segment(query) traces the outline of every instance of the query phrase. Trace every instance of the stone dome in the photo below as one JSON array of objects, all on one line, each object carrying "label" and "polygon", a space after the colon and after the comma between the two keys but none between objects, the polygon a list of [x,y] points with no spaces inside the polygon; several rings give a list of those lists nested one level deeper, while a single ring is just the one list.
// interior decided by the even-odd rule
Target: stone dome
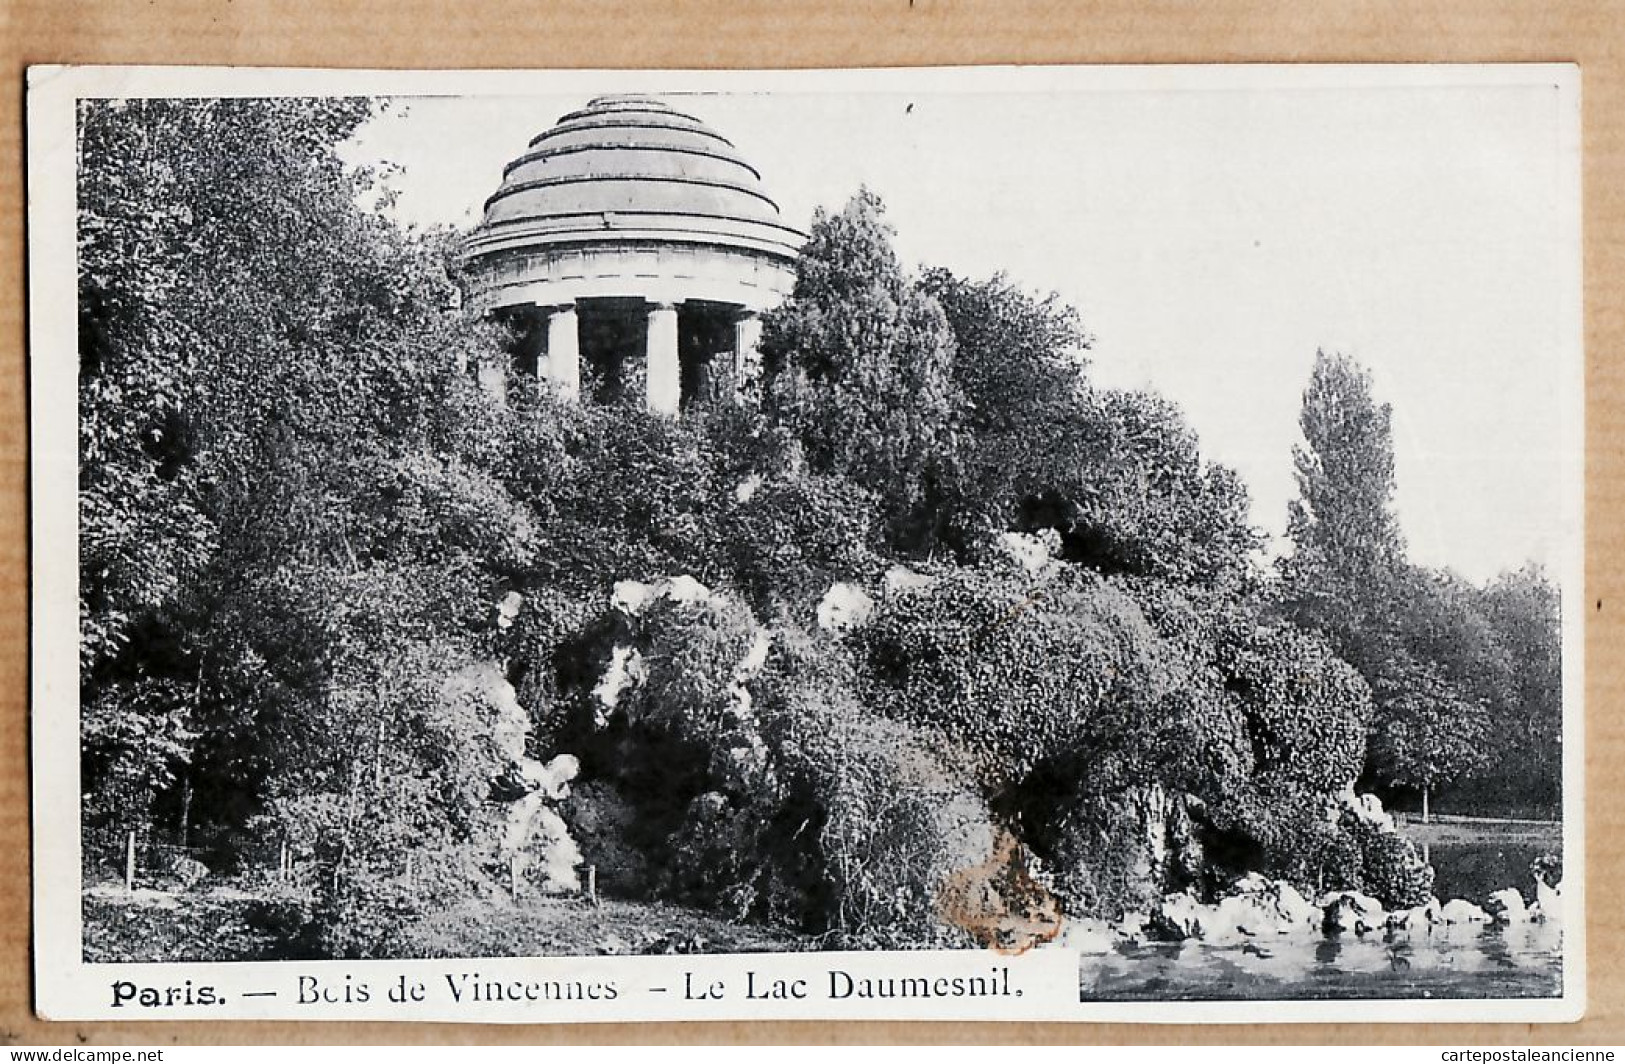
[{"label": "stone dome", "polygon": [[487,308],[559,299],[634,295],[593,285],[545,284],[570,280],[569,272],[549,269],[550,261],[592,251],[598,273],[611,257],[645,275],[651,263],[636,261],[660,250],[679,253],[678,273],[733,277],[746,292],[726,291],[728,284],[703,284],[662,298],[704,298],[761,308],[785,293],[794,258],[806,235],[782,222],[779,208],[764,188],[761,175],[726,138],[696,118],[648,96],[604,96],[560,118],[554,126],[532,139],[525,151],[506,166],[501,184],[485,202],[483,220],[463,245],[472,298]]},{"label": "stone dome", "polygon": [[807,236],[784,223],[758,172],[727,139],[698,119],[659,100],[638,96],[605,96],[561,118],[506,167],[501,183],[485,202],[484,217],[462,245],[465,298],[470,307],[509,324],[514,367],[542,378],[562,396],[614,403],[641,394],[648,409],[665,415],[730,396],[737,401],[748,397],[759,374],[760,313],[780,302],[793,288],[795,259]]}]

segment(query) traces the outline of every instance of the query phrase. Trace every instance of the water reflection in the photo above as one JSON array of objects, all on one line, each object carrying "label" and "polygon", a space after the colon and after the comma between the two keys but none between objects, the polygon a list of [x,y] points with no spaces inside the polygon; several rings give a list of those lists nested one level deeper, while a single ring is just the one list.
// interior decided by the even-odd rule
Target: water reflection
[{"label": "water reflection", "polygon": [[1493,928],[1472,925],[1438,926],[1428,931],[1316,937],[1279,936],[1223,945],[1197,942],[1126,944],[1106,955],[1082,958],[1081,993],[1083,1000],[1221,1000],[1225,999],[1550,997],[1561,995],[1562,931],[1550,925],[1530,924]]}]

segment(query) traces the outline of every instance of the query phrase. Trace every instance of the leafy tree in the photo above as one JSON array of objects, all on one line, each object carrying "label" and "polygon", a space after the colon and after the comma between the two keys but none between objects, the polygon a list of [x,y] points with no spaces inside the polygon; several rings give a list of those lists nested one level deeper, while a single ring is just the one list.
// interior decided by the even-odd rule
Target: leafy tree
[{"label": "leafy tree", "polygon": [[1513,683],[1512,664],[1478,603],[1479,593],[1447,573],[1430,573],[1408,565],[1393,508],[1394,470],[1390,408],[1374,399],[1370,375],[1349,357],[1317,353],[1300,421],[1305,443],[1294,451],[1299,491],[1288,515],[1294,553],[1282,562],[1283,594],[1288,616],[1323,633],[1369,683],[1376,703],[1368,754],[1368,772],[1382,785],[1420,791],[1425,818],[1435,790],[1485,766],[1494,707]]},{"label": "leafy tree", "polygon": [[[1256,581],[1254,554],[1262,538],[1250,522],[1247,488],[1228,467],[1203,460],[1197,436],[1174,404],[1146,392],[1095,391],[1086,415],[1095,426],[1099,443],[1088,465],[1074,475],[1073,486],[1065,491],[1069,557],[1097,568],[1191,584],[1230,588],[1235,596],[1249,595]],[[1043,513],[1049,500],[1042,496],[1028,503],[1028,514]]]},{"label": "leafy tree", "polygon": [[1040,298],[1022,291],[1001,275],[977,283],[938,269],[927,272],[922,284],[943,306],[956,337],[955,380],[964,399],[955,475],[939,508],[936,536],[961,558],[978,558],[997,535],[1014,527],[1028,532],[1048,527],[1061,535],[1065,557],[1104,572],[1159,576],[1183,582],[1247,584],[1260,538],[1249,522],[1246,490],[1232,471],[1201,459],[1197,438],[1175,406],[1152,395],[1090,388],[1084,354],[1092,342],[1074,311],[1052,295]]},{"label": "leafy tree", "polygon": [[1098,578],[1080,578],[1077,583],[1037,580],[1010,571],[965,569],[946,574],[927,590],[898,593],[885,601],[861,634],[859,652],[877,707],[914,725],[931,728],[984,757],[992,790],[1017,782],[1041,763],[1073,752],[1089,738],[1096,715],[1122,699],[1155,700],[1144,692],[1157,685],[1162,669],[1155,634],[1130,597]]},{"label": "leafy tree", "polygon": [[1296,800],[1305,794],[1330,794],[1352,783],[1360,771],[1370,713],[1370,694],[1357,673],[1333,654],[1323,641],[1288,624],[1233,633],[1219,648],[1218,660],[1226,690],[1239,701],[1246,723],[1253,761],[1252,787],[1288,793]]},{"label": "leafy tree", "polygon": [[1429,817],[1429,796],[1442,784],[1465,775],[1485,762],[1488,718],[1484,704],[1464,696],[1459,686],[1450,682],[1437,662],[1401,655],[1385,663],[1372,686],[1381,709],[1372,736],[1371,759],[1385,781],[1421,791],[1424,823]]},{"label": "leafy tree", "polygon": [[1318,351],[1299,420],[1304,443],[1293,450],[1299,496],[1290,504],[1288,533],[1296,549],[1288,573],[1319,566],[1349,580],[1384,575],[1403,562],[1404,545],[1392,507],[1395,485],[1390,406],[1374,399],[1370,374],[1347,355]]},{"label": "leafy tree", "polygon": [[1503,683],[1489,702],[1488,762],[1477,778],[1464,781],[1465,796],[1523,813],[1554,814],[1561,806],[1563,691],[1561,608],[1559,591],[1540,567],[1528,566],[1503,574],[1475,593],[1476,610],[1492,630],[1496,646],[1504,657]]},{"label": "leafy tree", "polygon": [[1083,352],[1090,343],[1075,310],[1052,296],[1037,300],[999,274],[983,283],[960,278],[945,269],[935,268],[925,272],[920,286],[942,305],[955,338],[954,379],[961,397],[962,453],[938,517],[935,536],[962,556],[974,556],[991,537],[1014,526],[1021,497],[1049,479],[1043,472],[1084,466],[1093,441],[1086,420],[1078,417],[1085,385]]},{"label": "leafy tree", "polygon": [[[87,549],[81,554],[87,816],[138,825],[179,819],[178,790],[195,785],[195,809],[215,825],[239,830],[269,810],[271,832],[314,832],[311,852],[335,866],[363,867],[406,839],[468,838],[478,826],[447,796],[463,792],[449,756],[466,740],[429,742],[451,710],[430,695],[446,667],[482,645],[496,576],[527,561],[533,532],[492,479],[442,450],[460,378],[457,363],[482,336],[459,333],[438,234],[405,234],[356,204],[369,178],[345,168],[333,149],[372,112],[364,100],[156,100],[87,102],[80,111],[81,505]],[[438,797],[418,814],[388,802],[366,838],[355,830],[358,777]],[[428,834],[415,814],[447,826]],[[144,801],[121,801],[138,780]],[[349,873],[323,880],[336,891]]]}]

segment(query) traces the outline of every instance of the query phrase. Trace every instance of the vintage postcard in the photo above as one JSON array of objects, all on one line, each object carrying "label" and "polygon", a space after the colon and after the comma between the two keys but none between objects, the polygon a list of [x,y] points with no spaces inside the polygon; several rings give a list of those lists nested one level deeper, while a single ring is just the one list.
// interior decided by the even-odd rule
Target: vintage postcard
[{"label": "vintage postcard", "polygon": [[321,1018],[523,1022],[697,1019],[1566,1020],[1584,1011],[1581,679],[1583,415],[1578,70],[1566,65],[1027,68],[780,72],[387,72],[35,67],[28,95],[33,512],[33,753],[37,1011],[53,1019]]}]

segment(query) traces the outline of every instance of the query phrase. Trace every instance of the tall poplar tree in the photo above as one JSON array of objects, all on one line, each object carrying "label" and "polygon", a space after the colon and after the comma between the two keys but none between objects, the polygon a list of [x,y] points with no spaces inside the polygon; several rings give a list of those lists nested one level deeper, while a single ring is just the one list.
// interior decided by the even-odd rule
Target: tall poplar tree
[{"label": "tall poplar tree", "polygon": [[1419,790],[1426,818],[1430,792],[1481,765],[1486,708],[1460,662],[1469,659],[1450,600],[1428,592],[1427,575],[1407,564],[1403,537],[1393,510],[1395,471],[1390,406],[1375,399],[1370,373],[1347,354],[1320,352],[1317,356],[1299,420],[1304,442],[1293,450],[1300,496],[1290,504],[1288,530],[1295,550],[1282,563],[1284,608],[1292,620],[1321,632],[1371,686],[1375,708],[1369,739],[1366,772],[1377,784]]},{"label": "tall poplar tree", "polygon": [[1320,351],[1317,356],[1299,420],[1304,442],[1293,449],[1299,497],[1290,504],[1288,532],[1296,548],[1295,566],[1324,565],[1351,576],[1369,576],[1392,570],[1403,562],[1404,543],[1392,508],[1395,482],[1390,406],[1375,399],[1369,372],[1347,355]]}]

